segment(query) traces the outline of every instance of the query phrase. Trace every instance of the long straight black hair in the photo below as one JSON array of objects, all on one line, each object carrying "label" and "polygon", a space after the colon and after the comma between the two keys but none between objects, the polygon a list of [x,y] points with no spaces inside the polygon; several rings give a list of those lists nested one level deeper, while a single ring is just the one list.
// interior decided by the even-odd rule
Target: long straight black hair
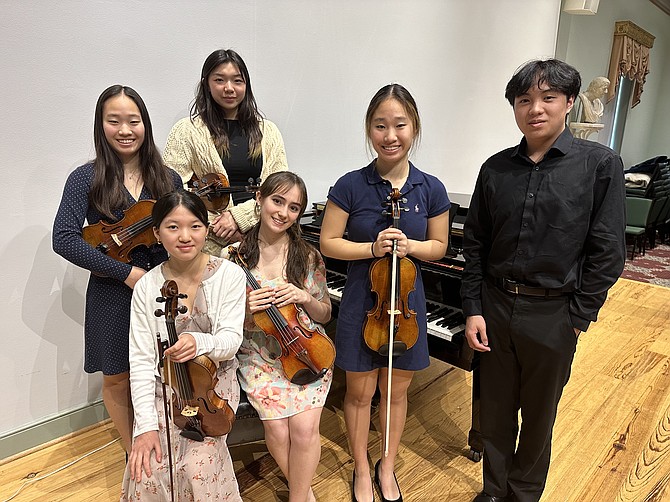
[{"label": "long straight black hair", "polygon": [[224,112],[211,95],[208,81],[211,74],[216,68],[223,64],[230,63],[238,69],[246,85],[245,95],[237,111],[237,119],[249,143],[249,158],[256,160],[262,153],[261,143],[262,139],[262,133],[259,122],[261,118],[253,93],[249,73],[247,67],[241,56],[231,49],[225,50],[221,49],[211,53],[204,62],[201,72],[201,77],[196,89],[196,96],[190,111],[190,115],[192,120],[199,116],[208,128],[218,151],[225,156],[229,151],[229,142],[228,133],[224,123],[225,117]]},{"label": "long straight black hair", "polygon": [[124,95],[131,99],[138,107],[145,131],[144,140],[139,150],[139,166],[143,182],[153,197],[157,198],[174,189],[173,182],[167,168],[163,163],[161,156],[154,142],[151,121],[146,107],[142,99],[135,90],[127,86],[113,85],[104,90],[98,99],[95,110],[94,129],[94,142],[96,153],[96,157],[94,161],[94,176],[89,194],[89,203],[102,215],[114,220],[114,210],[125,209],[129,206],[127,195],[124,191],[124,178],[123,163],[106,139],[104,130],[103,111],[106,101],[116,96]]}]

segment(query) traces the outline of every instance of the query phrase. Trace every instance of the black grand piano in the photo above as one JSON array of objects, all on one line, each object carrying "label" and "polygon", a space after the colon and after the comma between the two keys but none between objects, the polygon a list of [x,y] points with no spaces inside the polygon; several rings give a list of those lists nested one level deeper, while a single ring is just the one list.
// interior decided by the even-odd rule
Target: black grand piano
[{"label": "black grand piano", "polygon": [[[453,202],[450,212],[450,230],[449,247],[444,258],[438,261],[425,261],[421,263],[421,270],[427,301],[427,328],[429,352],[431,356],[463,370],[473,372],[472,424],[468,436],[469,458],[474,461],[481,460],[483,447],[479,430],[479,384],[478,359],[465,341],[465,320],[461,311],[460,288],[464,262],[462,251],[463,226],[470,197],[449,195]],[[333,318],[337,317],[339,304],[346,279],[347,264],[343,261],[325,257],[328,287],[333,305]],[[305,240],[319,248],[320,225],[323,214],[324,203],[314,203],[312,212],[306,214],[301,221],[301,229]],[[462,205],[454,201],[463,202]]]}]

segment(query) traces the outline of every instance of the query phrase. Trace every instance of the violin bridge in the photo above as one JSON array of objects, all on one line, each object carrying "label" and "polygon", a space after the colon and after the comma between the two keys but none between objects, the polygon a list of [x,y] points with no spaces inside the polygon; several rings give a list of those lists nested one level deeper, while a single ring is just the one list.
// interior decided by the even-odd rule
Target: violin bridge
[{"label": "violin bridge", "polygon": [[184,416],[188,417],[192,417],[197,415],[199,410],[199,407],[195,407],[188,405],[181,410],[181,415]]},{"label": "violin bridge", "polygon": [[122,246],[122,241],[118,238],[117,234],[111,234],[111,237],[114,241],[119,247]]},{"label": "violin bridge", "polygon": [[[401,315],[401,311],[396,309],[393,313],[395,315]],[[390,314],[392,313],[390,309],[387,312],[388,315],[392,315]]]}]

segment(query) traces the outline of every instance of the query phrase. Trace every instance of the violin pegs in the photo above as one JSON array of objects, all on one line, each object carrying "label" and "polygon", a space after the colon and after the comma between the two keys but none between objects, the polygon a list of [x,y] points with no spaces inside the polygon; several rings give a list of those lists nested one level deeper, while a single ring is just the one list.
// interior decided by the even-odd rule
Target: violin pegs
[{"label": "violin pegs", "polygon": [[156,300],[156,302],[161,303],[163,303],[167,300],[163,297],[157,297]]},{"label": "violin pegs", "polygon": [[183,293],[179,293],[177,297],[181,299],[188,298],[188,295]]},{"label": "violin pegs", "polygon": [[177,308],[177,311],[182,314],[186,313],[188,309],[187,308],[187,307],[182,305]]},{"label": "violin pegs", "polygon": [[165,313],[164,311],[160,309],[156,309],[154,313],[154,314],[156,317],[160,317],[164,315],[165,315]]}]

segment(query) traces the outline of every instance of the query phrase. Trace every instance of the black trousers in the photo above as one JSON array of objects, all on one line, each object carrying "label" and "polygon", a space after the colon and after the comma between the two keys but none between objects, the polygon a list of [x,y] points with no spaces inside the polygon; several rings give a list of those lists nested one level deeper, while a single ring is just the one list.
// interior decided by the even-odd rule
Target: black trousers
[{"label": "black trousers", "polygon": [[[550,461],[552,433],[558,404],[564,387],[569,378],[577,341],[569,316],[569,296],[543,298],[515,295],[500,290],[492,282],[486,281],[482,287],[483,313],[486,322],[490,351],[481,355],[481,428],[484,444],[484,459],[483,463],[484,491],[495,496],[513,495],[520,502],[538,502],[544,489]],[[518,413],[521,409],[521,426],[519,431]]]}]

